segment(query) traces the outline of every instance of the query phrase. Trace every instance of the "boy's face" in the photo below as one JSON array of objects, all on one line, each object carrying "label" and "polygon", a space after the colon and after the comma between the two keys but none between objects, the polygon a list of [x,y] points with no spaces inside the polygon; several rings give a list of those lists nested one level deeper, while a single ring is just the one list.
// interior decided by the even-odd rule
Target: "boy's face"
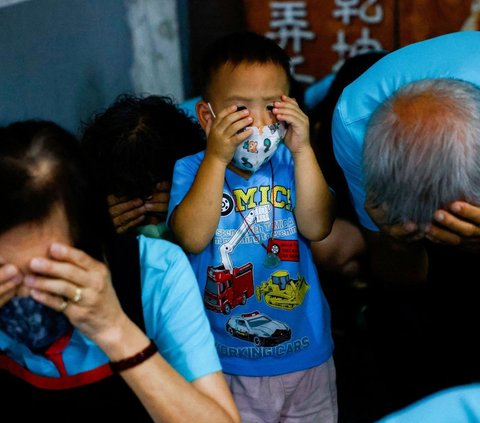
[{"label": "boy's face", "polygon": [[271,110],[274,101],[280,101],[282,94],[288,95],[289,86],[287,76],[284,70],[281,66],[271,63],[243,63],[234,66],[228,62],[217,70],[212,79],[209,91],[209,100],[213,110],[217,113],[228,106],[244,106],[250,111],[250,115],[253,119],[252,126],[260,127],[271,124],[277,121]]}]

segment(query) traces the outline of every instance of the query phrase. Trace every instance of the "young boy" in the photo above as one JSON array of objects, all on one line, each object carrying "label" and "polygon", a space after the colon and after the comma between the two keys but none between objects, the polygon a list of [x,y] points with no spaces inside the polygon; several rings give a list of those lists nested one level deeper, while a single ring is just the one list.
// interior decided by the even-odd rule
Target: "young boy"
[{"label": "young boy", "polygon": [[274,41],[253,33],[233,33],[217,41],[206,51],[203,61],[204,73],[202,99],[196,106],[198,118],[208,137],[206,151],[177,161],[174,171],[168,220],[179,242],[188,253],[201,287],[224,371],[244,422],[335,422],[337,417],[336,394],[329,309],[321,289],[309,246],[309,240],[320,240],[329,234],[333,219],[331,194],[321,172],[310,144],[308,119],[295,100],[287,96],[291,80],[289,57]]}]

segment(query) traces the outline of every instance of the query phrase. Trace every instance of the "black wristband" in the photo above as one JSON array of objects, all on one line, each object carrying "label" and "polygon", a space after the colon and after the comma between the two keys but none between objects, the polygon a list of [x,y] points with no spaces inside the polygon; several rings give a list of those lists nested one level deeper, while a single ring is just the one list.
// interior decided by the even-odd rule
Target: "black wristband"
[{"label": "black wristband", "polygon": [[153,355],[158,351],[156,344],[150,338],[150,343],[145,349],[130,357],[114,362],[110,361],[110,365],[112,372],[117,373],[121,372],[128,369],[132,368],[140,364],[145,361]]}]

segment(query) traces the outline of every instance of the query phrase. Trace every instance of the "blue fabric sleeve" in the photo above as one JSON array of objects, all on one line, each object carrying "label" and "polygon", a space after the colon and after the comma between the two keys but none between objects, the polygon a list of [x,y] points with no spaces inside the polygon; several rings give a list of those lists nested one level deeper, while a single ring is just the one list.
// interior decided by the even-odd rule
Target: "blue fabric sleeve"
[{"label": "blue fabric sleeve", "polygon": [[331,72],[319,80],[313,83],[305,89],[304,96],[304,103],[307,110],[311,110],[319,104],[324,99],[327,94],[330,87],[335,77],[335,73]]},{"label": "blue fabric sleeve", "polygon": [[465,31],[444,35],[409,45],[387,55],[372,66],[356,80],[344,89],[335,109],[332,127],[333,147],[336,158],[344,172],[360,222],[367,229],[378,231],[378,227],[373,223],[364,208],[366,194],[364,190],[362,168],[363,143],[368,123],[372,114],[381,103],[401,87],[409,83],[423,79],[437,78],[449,78],[467,81],[480,87],[480,73],[477,66],[480,61],[480,31]]},{"label": "blue fabric sleeve", "polygon": [[460,386],[444,390],[427,397],[401,410],[391,414],[381,419],[376,423],[478,423],[480,420],[480,384],[474,384]]},{"label": "blue fabric sleeve", "polygon": [[147,332],[157,343],[161,355],[181,374],[190,382],[208,374],[222,370],[215,347],[210,325],[205,312],[197,281],[187,257],[178,246],[163,240],[152,239],[140,236],[140,246],[142,273],[142,298],[144,306],[144,315]]}]

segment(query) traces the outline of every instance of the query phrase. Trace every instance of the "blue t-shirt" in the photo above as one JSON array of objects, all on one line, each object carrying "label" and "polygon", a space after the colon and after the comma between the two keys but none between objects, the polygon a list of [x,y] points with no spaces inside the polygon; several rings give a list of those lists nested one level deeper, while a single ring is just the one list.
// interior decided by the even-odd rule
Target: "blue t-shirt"
[{"label": "blue t-shirt", "polygon": [[475,384],[465,385],[446,389],[420,400],[405,408],[380,419],[377,423],[476,423],[480,422],[480,383]]},{"label": "blue t-shirt", "polygon": [[377,62],[356,80],[344,89],[335,109],[332,128],[333,144],[335,156],[345,175],[352,196],[355,209],[363,226],[372,231],[379,230],[368,215],[364,207],[366,197],[363,183],[362,160],[364,136],[371,116],[379,105],[401,87],[414,81],[432,78],[450,78],[466,81],[480,86],[480,73],[479,69],[480,57],[480,31],[464,31],[445,35],[410,45],[389,54]]},{"label": "blue t-shirt", "polygon": [[[320,285],[308,242],[298,231],[294,213],[296,197],[293,160],[288,149],[282,143],[271,159],[271,164],[265,164],[247,180],[227,168],[224,186],[221,217],[214,237],[208,246],[199,254],[188,255],[196,275],[215,338],[217,350],[225,373],[247,376],[270,376],[302,370],[322,364],[331,356],[333,347],[330,326],[330,311]],[[175,165],[169,208],[169,216],[189,191],[204,155],[203,152],[179,160]],[[266,248],[273,249],[281,260],[277,267],[270,268],[263,265],[267,254]],[[274,207],[271,202],[273,189]]]},{"label": "blue t-shirt", "polygon": [[[166,241],[139,236],[140,260],[140,267],[142,283],[142,301],[147,335],[154,340],[163,358],[187,380],[192,381],[208,374],[222,370],[215,348],[213,338],[194,274],[187,258],[179,246]],[[75,329],[71,339],[62,354],[68,376],[94,369],[108,362],[108,357],[89,339]],[[0,350],[33,373],[41,376],[58,377],[59,373],[53,362],[41,355],[33,354],[30,349],[16,342],[0,330]]]}]

